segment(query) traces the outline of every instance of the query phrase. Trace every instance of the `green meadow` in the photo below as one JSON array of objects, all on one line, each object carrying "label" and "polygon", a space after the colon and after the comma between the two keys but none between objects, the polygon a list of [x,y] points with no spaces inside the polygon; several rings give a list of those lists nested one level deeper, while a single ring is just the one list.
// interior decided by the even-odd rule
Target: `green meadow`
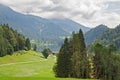
[{"label": "green meadow", "polygon": [[54,65],[56,60],[55,56],[51,55],[47,58],[49,59],[42,58],[44,57],[39,53],[37,53],[33,51],[21,51],[14,53],[12,56],[8,55],[4,57],[0,57],[0,80],[93,80],[91,79],[82,79],[66,78],[56,78],[53,71],[52,70],[52,69]]}]

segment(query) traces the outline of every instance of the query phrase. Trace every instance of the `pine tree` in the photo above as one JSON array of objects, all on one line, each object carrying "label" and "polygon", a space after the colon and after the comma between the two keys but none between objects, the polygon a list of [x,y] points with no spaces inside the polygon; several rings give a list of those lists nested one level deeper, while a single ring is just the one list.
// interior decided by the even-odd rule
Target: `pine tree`
[{"label": "pine tree", "polygon": [[55,68],[54,66],[54,71],[57,77],[70,77],[71,75],[71,57],[70,46],[67,38],[65,38],[64,44],[62,46],[57,57],[57,62]]},{"label": "pine tree", "polygon": [[52,55],[52,51],[48,48],[45,48],[42,52],[43,55],[46,59],[51,53]]},{"label": "pine tree", "polygon": [[29,38],[27,38],[25,42],[25,45],[28,51],[29,50],[31,49],[31,46]]},{"label": "pine tree", "polygon": [[86,48],[84,40],[84,37],[81,28],[78,34],[74,34],[73,36],[72,45],[73,51],[72,49],[73,52],[72,61],[73,67],[73,71],[72,69],[73,73],[73,77],[84,78],[88,78],[89,76],[89,64],[87,59]]},{"label": "pine tree", "polygon": [[73,35],[71,39],[70,40],[69,42],[67,38],[66,38],[63,45],[62,46],[57,57],[57,62],[54,68],[54,70],[56,74],[57,77],[69,77],[84,78],[88,78],[89,76],[89,65],[86,52],[86,48],[84,40],[84,36],[83,35],[82,30],[80,30],[79,33],[77,33],[73,32]]},{"label": "pine tree", "polygon": [[33,49],[35,51],[37,51],[37,46],[38,45],[34,44]]}]

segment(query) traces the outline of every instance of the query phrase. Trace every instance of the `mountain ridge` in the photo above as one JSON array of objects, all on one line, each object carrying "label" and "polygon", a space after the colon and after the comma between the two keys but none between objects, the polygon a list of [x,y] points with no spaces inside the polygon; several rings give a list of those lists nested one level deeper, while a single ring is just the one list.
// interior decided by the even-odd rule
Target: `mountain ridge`
[{"label": "mountain ridge", "polygon": [[[60,47],[63,41],[64,37],[72,35],[69,32],[69,30],[67,32],[67,30],[65,31],[61,26],[61,25],[54,23],[52,20],[43,18],[41,17],[32,15],[24,14],[17,12],[10,8],[4,5],[0,5],[0,24],[7,24],[11,27],[27,37],[29,37],[32,41],[33,42],[37,42],[41,46],[53,48],[54,47]],[[67,26],[69,26],[74,23],[74,24],[78,25],[79,24],[75,22],[70,20],[71,23],[67,23],[67,19],[66,22]],[[46,46],[45,44],[44,46],[44,42],[46,44],[47,42],[48,45]],[[48,46],[49,45],[49,44],[53,44],[52,47],[50,46],[52,45]],[[73,28],[71,29],[70,30],[74,31]],[[77,30],[75,30],[76,32],[78,29],[77,27]],[[56,49],[58,50],[60,48]],[[63,20],[62,22],[64,22]]]},{"label": "mountain ridge", "polygon": [[107,30],[110,29],[105,25],[101,24],[99,25],[94,28],[93,28],[86,33],[85,36],[85,41],[87,45],[88,45],[94,42],[97,38],[98,37]]}]

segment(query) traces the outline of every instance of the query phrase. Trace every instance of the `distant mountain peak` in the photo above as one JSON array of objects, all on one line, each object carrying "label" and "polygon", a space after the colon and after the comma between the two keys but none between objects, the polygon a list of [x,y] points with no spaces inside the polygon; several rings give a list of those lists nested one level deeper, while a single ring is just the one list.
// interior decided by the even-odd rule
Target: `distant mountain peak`
[{"label": "distant mountain peak", "polygon": [[97,38],[98,37],[107,30],[110,29],[108,27],[102,24],[99,25],[94,28],[90,30],[85,34],[85,39],[87,45],[88,43],[88,45],[94,42]]},{"label": "distant mountain peak", "polygon": [[5,5],[1,4],[0,5],[0,10],[10,11],[14,11],[12,9]]},{"label": "distant mountain peak", "polygon": [[102,24],[99,25],[94,28],[108,28],[106,25]]}]

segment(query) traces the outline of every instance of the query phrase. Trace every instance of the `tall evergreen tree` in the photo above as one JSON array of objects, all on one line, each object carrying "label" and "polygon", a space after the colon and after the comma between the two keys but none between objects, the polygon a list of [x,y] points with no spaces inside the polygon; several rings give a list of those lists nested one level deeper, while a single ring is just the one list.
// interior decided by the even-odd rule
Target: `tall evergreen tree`
[{"label": "tall evergreen tree", "polygon": [[35,51],[37,51],[37,46],[38,45],[34,44],[33,49]]},{"label": "tall evergreen tree", "polygon": [[57,57],[57,62],[55,68],[54,66],[54,70],[56,74],[56,76],[61,77],[69,77],[84,78],[88,78],[89,76],[89,65],[86,52],[86,48],[84,40],[84,36],[83,35],[82,30],[80,30],[79,33],[77,33],[73,32],[73,35],[71,39],[70,40],[69,42],[67,38],[66,38],[63,45],[62,46]]},{"label": "tall evergreen tree", "polygon": [[57,62],[55,67],[54,68],[54,72],[55,72],[57,77],[70,77],[71,75],[71,64],[72,66],[71,61],[71,57],[70,46],[67,38],[65,38],[64,44],[62,46],[57,57]]},{"label": "tall evergreen tree", "polygon": [[31,44],[29,38],[27,38],[25,42],[25,45],[28,51],[29,50],[31,49]]},{"label": "tall evergreen tree", "polygon": [[73,68],[72,72],[73,70],[73,77],[84,78],[88,78],[89,76],[89,64],[87,59],[86,48],[84,40],[84,37],[81,28],[78,34],[74,34],[73,37],[72,43],[73,53],[72,60]]}]

